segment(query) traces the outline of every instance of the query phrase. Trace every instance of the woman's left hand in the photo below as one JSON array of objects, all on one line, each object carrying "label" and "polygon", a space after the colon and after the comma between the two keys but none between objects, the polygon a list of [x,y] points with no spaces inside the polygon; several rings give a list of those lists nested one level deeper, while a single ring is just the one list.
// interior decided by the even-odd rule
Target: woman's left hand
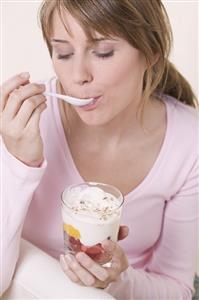
[{"label": "woman's left hand", "polygon": [[72,281],[81,285],[88,286],[92,286],[98,288],[106,288],[111,282],[116,281],[120,274],[127,269],[129,265],[127,257],[125,253],[121,247],[116,243],[110,240],[106,240],[102,242],[103,249],[112,255],[111,267],[104,267],[100,265],[93,260],[86,254],[82,252],[77,253],[76,256],[69,254],[60,256],[60,261],[62,268],[66,274]]}]

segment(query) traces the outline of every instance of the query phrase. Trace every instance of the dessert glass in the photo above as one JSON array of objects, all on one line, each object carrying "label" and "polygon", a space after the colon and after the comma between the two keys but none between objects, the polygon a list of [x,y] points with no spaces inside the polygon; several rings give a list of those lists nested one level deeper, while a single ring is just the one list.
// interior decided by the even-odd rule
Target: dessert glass
[{"label": "dessert glass", "polygon": [[94,260],[100,264],[104,264],[110,261],[111,257],[110,253],[106,252],[100,243],[106,239],[110,239],[115,242],[118,240],[118,235],[120,223],[122,207],[124,200],[122,193],[115,187],[111,185],[101,183],[89,182],[83,183],[67,187],[63,192],[61,196],[62,206],[63,227],[64,237],[64,244],[65,252],[75,254],[78,252],[84,252]]}]

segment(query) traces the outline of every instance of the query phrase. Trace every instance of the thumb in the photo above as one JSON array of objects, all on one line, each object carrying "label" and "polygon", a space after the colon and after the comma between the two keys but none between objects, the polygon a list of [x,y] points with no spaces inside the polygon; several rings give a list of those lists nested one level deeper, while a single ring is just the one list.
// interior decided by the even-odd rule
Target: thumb
[{"label": "thumb", "polygon": [[112,257],[112,261],[111,268],[115,270],[118,270],[118,268],[121,268],[122,265],[122,270],[126,268],[127,265],[128,267],[128,261],[125,254],[123,250],[119,245],[119,244],[114,242],[110,240],[105,240],[102,242],[102,246],[107,253]]},{"label": "thumb", "polygon": [[103,241],[102,242],[101,244],[103,248],[108,254],[112,254],[113,256],[113,254],[119,246],[118,247],[117,243],[112,241],[113,240],[107,240],[107,239]]},{"label": "thumb", "polygon": [[124,225],[120,226],[120,227],[118,235],[118,240],[122,240],[127,237],[129,233],[129,229],[128,226],[125,226]]}]

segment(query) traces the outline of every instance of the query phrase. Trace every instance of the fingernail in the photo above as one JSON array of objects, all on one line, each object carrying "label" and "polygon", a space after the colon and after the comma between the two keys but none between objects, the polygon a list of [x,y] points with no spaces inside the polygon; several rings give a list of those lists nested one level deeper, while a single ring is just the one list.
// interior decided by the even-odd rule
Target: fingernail
[{"label": "fingernail", "polygon": [[29,72],[24,72],[20,74],[20,77],[24,79],[28,79],[30,76]]},{"label": "fingernail", "polygon": [[126,232],[128,235],[129,231],[129,227],[126,227]]},{"label": "fingernail", "polygon": [[89,264],[89,259],[86,254],[82,252],[78,252],[76,255],[76,259],[80,262],[83,263],[87,263],[88,262]]},{"label": "fingernail", "polygon": [[68,263],[71,263],[75,261],[75,259],[72,255],[68,254],[66,255],[64,256],[66,257],[64,257]]},{"label": "fingernail", "polygon": [[67,269],[67,265],[65,261],[64,255],[60,255],[60,263],[63,269]]},{"label": "fingernail", "polygon": [[62,253],[60,256],[60,263],[64,263],[64,255]]}]

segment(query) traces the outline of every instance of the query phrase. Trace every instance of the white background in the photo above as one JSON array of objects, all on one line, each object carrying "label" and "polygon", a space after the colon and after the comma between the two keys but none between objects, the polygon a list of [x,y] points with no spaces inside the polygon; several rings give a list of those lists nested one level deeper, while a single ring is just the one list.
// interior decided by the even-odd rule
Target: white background
[{"label": "white background", "polygon": [[[1,82],[17,73],[24,71],[30,71],[32,81],[50,78],[54,73],[51,65],[51,61],[45,43],[43,42],[42,35],[37,22],[37,11],[41,1],[39,0],[25,0],[21,1],[15,0],[0,0],[1,6],[1,10],[0,23],[1,27],[0,34],[0,51],[1,64],[0,71],[0,80]],[[174,37],[174,47],[172,51],[170,59],[177,67],[182,74],[188,79],[197,95],[199,97],[199,0],[163,0],[172,25]],[[198,265],[198,275],[199,273],[199,263]]]},{"label": "white background", "polygon": [[[47,48],[42,38],[42,34],[37,22],[37,11],[41,1],[37,0],[30,1],[30,0],[21,1],[13,0],[0,0],[1,4],[1,82],[15,74],[24,71],[30,71],[32,81],[50,78],[54,74]],[[174,63],[182,74],[188,79],[197,95],[199,95],[199,32],[198,28],[199,4],[199,0],[165,0],[164,3],[168,13],[173,28],[174,38],[174,46],[170,58]]]}]

